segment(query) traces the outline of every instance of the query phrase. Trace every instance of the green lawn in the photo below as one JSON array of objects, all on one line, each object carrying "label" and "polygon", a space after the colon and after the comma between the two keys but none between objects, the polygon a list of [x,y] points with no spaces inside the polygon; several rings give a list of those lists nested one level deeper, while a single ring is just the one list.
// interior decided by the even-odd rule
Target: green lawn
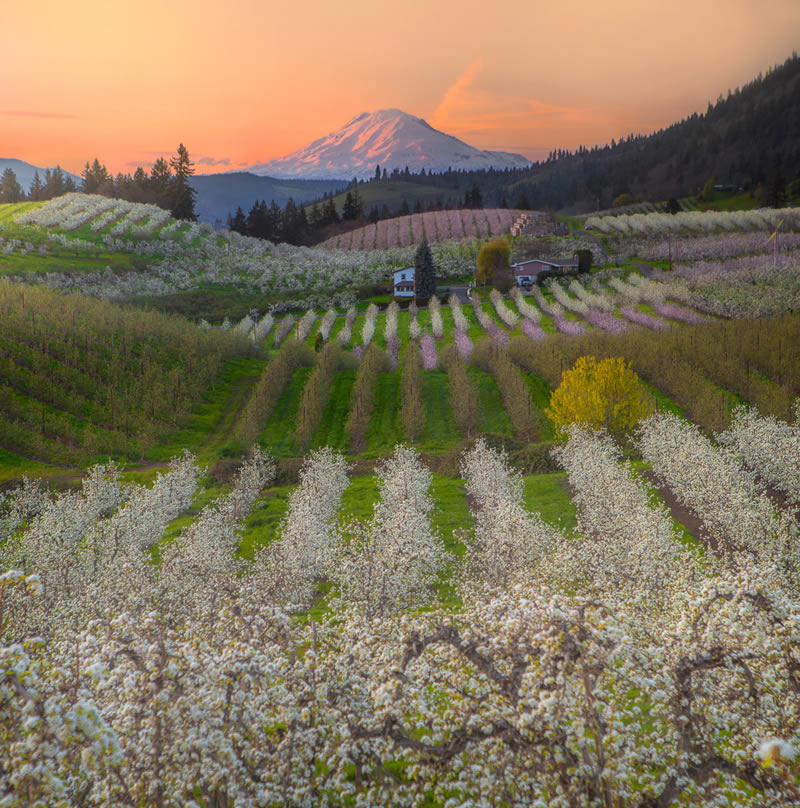
[{"label": "green lawn", "polygon": [[478,428],[480,432],[486,432],[512,436],[513,430],[510,420],[505,410],[499,390],[493,376],[475,367],[468,367],[466,371],[478,390],[479,400]]},{"label": "green lawn", "polygon": [[274,410],[259,438],[259,443],[266,448],[276,457],[296,456],[300,453],[294,435],[296,423],[296,415],[303,393],[305,385],[313,369],[309,368],[301,368],[296,370],[292,379],[278,400]]},{"label": "green lawn", "polygon": [[565,484],[568,476],[563,472],[529,475],[524,475],[524,500],[526,508],[530,511],[538,512],[546,522],[568,533],[572,532],[576,525],[576,511]]},{"label": "green lawn", "polygon": [[367,455],[373,456],[390,454],[396,444],[405,442],[405,438],[400,421],[399,414],[401,403],[400,371],[379,373],[375,390],[375,404],[366,434],[367,446]]},{"label": "green lawn", "polygon": [[448,379],[446,371],[440,370],[423,372],[423,399],[425,403],[426,421],[419,448],[427,452],[435,452],[449,450],[460,442],[461,436],[455,424],[449,400]]},{"label": "green lawn", "polygon": [[323,412],[321,422],[312,442],[312,448],[318,448],[324,446],[329,446],[345,453],[349,453],[350,443],[350,437],[345,430],[345,426],[350,410],[350,400],[356,377],[357,370],[343,370],[338,372],[332,385],[329,399]]}]

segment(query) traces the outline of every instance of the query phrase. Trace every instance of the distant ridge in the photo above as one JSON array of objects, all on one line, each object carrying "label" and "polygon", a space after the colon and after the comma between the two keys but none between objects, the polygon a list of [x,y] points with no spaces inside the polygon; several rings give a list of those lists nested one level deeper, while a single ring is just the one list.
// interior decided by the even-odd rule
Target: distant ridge
[{"label": "distant ridge", "polygon": [[498,151],[479,150],[451,135],[438,131],[424,120],[397,109],[386,109],[358,115],[340,129],[285,157],[252,166],[248,170],[255,174],[281,178],[336,179],[368,178],[374,176],[377,164],[390,171],[395,168],[402,170],[407,166],[411,172],[429,171],[498,169],[527,167],[531,162],[522,155]]},{"label": "distant ridge", "polygon": [[[18,181],[27,194],[33,181],[35,173],[38,171],[41,180],[44,180],[44,174],[47,169],[38,167],[31,164],[15,158],[0,158],[0,176],[8,167],[14,172]],[[78,187],[82,181],[81,177],[75,175],[62,169],[65,177],[71,177]],[[50,167],[51,172],[55,167]]]}]

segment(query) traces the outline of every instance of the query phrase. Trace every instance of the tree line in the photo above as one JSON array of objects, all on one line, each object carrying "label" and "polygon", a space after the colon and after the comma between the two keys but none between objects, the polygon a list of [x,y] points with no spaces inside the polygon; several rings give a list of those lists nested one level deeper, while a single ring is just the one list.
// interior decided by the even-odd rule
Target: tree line
[{"label": "tree line", "polygon": [[80,190],[88,194],[97,194],[139,203],[155,204],[170,212],[175,219],[196,221],[195,206],[196,192],[189,182],[195,170],[186,147],[181,143],[178,147],[176,155],[168,160],[162,156],[157,159],[148,173],[141,165],[131,174],[118,173],[115,177],[97,157],[91,162],[87,161],[81,174],[82,182],[79,189],[71,176],[65,174],[60,167],[45,170],[43,180],[37,170],[29,191],[25,192],[11,168],[6,168],[0,179],[0,203],[14,203],[24,201],[45,201],[69,192]]}]

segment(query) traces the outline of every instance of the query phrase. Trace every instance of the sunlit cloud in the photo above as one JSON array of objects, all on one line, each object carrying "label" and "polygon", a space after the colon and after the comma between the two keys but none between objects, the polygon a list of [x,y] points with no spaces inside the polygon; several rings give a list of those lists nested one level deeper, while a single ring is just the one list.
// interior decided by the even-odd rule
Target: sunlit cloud
[{"label": "sunlit cloud", "polygon": [[483,67],[483,57],[474,61],[457,79],[446,91],[433,116],[431,123],[434,127],[441,129],[450,125],[451,113],[459,107],[462,97],[468,90]]}]

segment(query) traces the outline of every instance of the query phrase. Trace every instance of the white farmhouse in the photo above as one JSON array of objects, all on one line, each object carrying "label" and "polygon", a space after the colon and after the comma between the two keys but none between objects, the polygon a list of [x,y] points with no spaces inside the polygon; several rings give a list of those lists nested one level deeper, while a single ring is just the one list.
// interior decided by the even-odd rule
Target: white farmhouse
[{"label": "white farmhouse", "polygon": [[415,285],[414,281],[415,267],[411,266],[406,268],[398,269],[393,271],[393,292],[395,297],[413,297],[415,293]]}]

